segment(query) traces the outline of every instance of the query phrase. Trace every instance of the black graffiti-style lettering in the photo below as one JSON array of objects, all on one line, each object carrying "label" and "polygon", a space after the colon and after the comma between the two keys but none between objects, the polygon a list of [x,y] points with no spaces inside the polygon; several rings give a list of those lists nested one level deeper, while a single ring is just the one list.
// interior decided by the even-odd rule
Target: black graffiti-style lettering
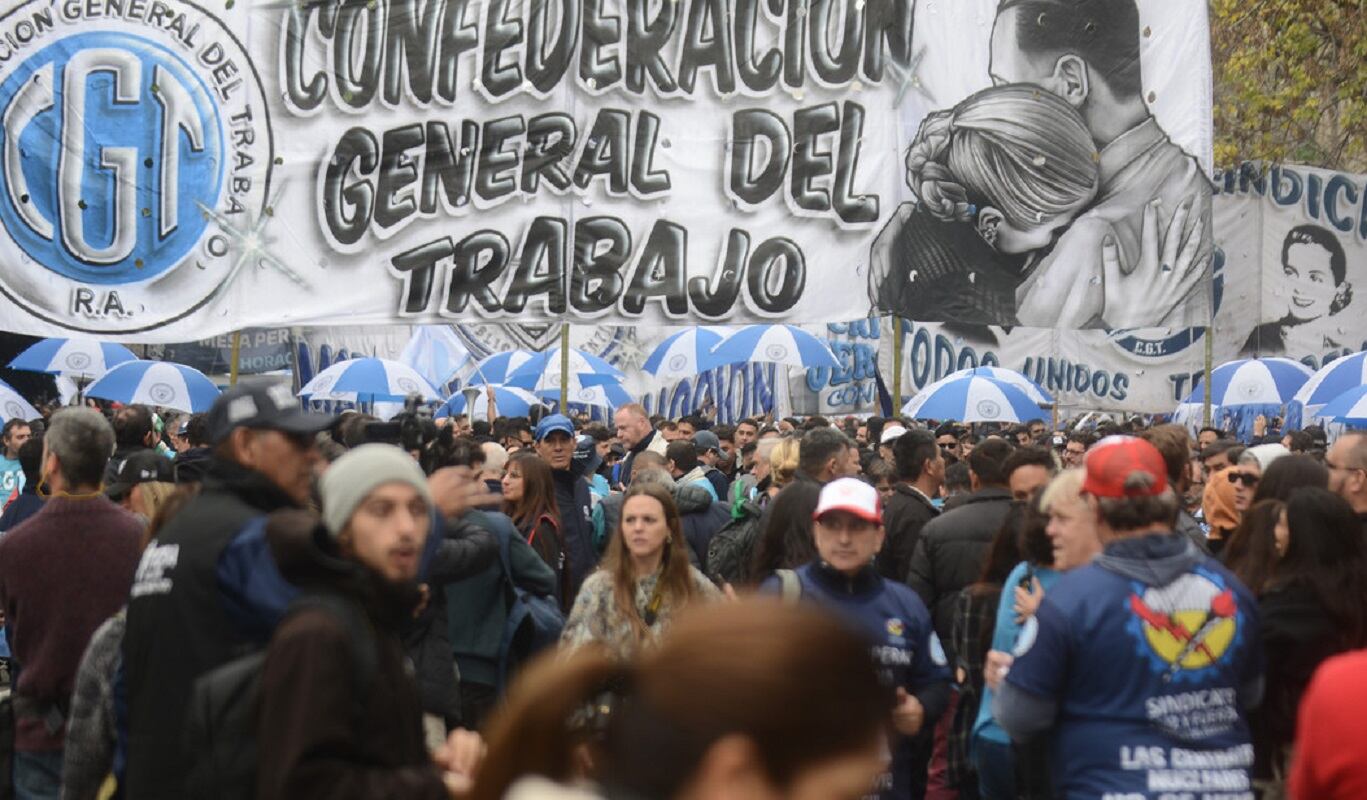
[{"label": "black graffiti-style lettering", "polygon": [[374,187],[364,178],[348,184],[347,179],[353,167],[362,175],[372,172],[378,167],[380,160],[380,147],[373,134],[365,128],[353,127],[343,135],[325,169],[322,192],[323,215],[331,237],[345,247],[354,244],[360,239],[369,223],[374,201]]},{"label": "black graffiti-style lettering", "polygon": [[581,81],[600,90],[616,85],[622,78],[622,66],[616,54],[603,54],[609,46],[619,43],[621,38],[621,21],[619,17],[601,14],[603,0],[583,0],[582,40],[580,45],[579,74]]},{"label": "black graffiti-style lettering", "polygon": [[859,69],[864,21],[863,3],[841,2],[840,6],[844,11],[840,48],[832,53],[830,46],[831,17],[835,0],[810,0],[809,21],[808,25],[810,49],[813,67],[819,79],[827,85],[842,85],[852,81]]},{"label": "black graffiti-style lettering", "polygon": [[794,88],[802,86],[805,77],[806,61],[804,45],[807,26],[806,0],[768,0],[771,12],[784,17],[784,55],[783,74],[785,85]]},{"label": "black graffiti-style lettering", "polygon": [[426,0],[420,13],[418,0],[388,0],[388,16],[385,32],[383,83],[382,97],[390,105],[398,105],[402,96],[404,69],[407,69],[408,85],[413,97],[422,104],[430,103],[433,96],[433,85],[442,21],[438,15],[444,8],[443,0]]},{"label": "black graffiti-style lettering", "polygon": [[526,73],[534,88],[543,93],[549,92],[560,82],[567,70],[572,57],[579,25],[578,18],[581,0],[561,0],[559,7],[559,30],[549,53],[543,51],[544,44],[550,36],[552,0],[542,0],[537,3],[529,21],[528,40],[526,47]]},{"label": "black graffiti-style lettering", "polygon": [[764,241],[756,249],[747,267],[747,289],[752,302],[764,313],[776,315],[784,313],[792,309],[801,297],[805,286],[805,260],[799,247],[789,239],[778,237]]},{"label": "black graffiti-style lettering", "polygon": [[[730,192],[747,203],[755,205],[782,189],[783,178],[787,171],[792,150],[790,134],[782,118],[771,112],[760,109],[746,109],[734,114],[729,180]],[[761,143],[764,147],[764,161],[759,173],[755,174],[755,159]]]},{"label": "black graffiti-style lettering", "polygon": [[630,172],[630,147],[629,140],[630,116],[629,112],[613,109],[603,109],[598,114],[588,135],[588,140],[574,174],[574,185],[584,190],[596,177],[607,176],[609,193],[623,194],[627,191]]},{"label": "black graffiti-style lettering", "polygon": [[733,68],[731,31],[724,0],[692,0],[689,6],[678,70],[678,86],[686,93],[693,94],[698,73],[701,68],[708,67],[712,68],[717,91],[721,93],[735,92],[735,73]]},{"label": "black graffiti-style lettering", "polygon": [[651,112],[643,110],[638,113],[631,162],[631,185],[636,192],[643,197],[665,192],[671,188],[671,179],[668,171],[654,171],[654,157],[660,126],[660,118]]},{"label": "black graffiti-style lettering", "polygon": [[832,204],[840,219],[848,223],[875,223],[879,216],[879,204],[877,195],[853,195],[853,182],[858,170],[859,154],[863,128],[864,106],[847,100],[842,106],[841,125],[836,163],[837,167],[832,187]]},{"label": "black graffiti-style lettering", "polygon": [[459,62],[463,53],[476,51],[479,44],[478,28],[476,23],[467,20],[467,9],[474,0],[447,0],[446,12],[443,16],[438,57],[435,65],[437,96],[447,103],[453,103],[457,96],[457,84],[459,76]]},{"label": "black graffiti-style lettering", "polygon": [[686,228],[667,220],[661,219],[656,221],[643,248],[635,271],[621,302],[623,311],[628,315],[637,316],[641,314],[649,298],[662,297],[668,314],[682,316],[688,313],[688,299],[685,286],[686,268],[687,233]]},{"label": "black graffiti-style lettering", "polygon": [[479,125],[469,120],[460,123],[460,141],[453,140],[445,122],[428,122],[426,126],[426,154],[419,197],[419,211],[427,216],[436,212],[440,196],[453,210],[469,204],[479,149]]},{"label": "black graffiti-style lettering", "polygon": [[520,155],[513,149],[505,149],[505,145],[510,139],[522,135],[525,129],[523,119],[519,114],[489,121],[484,125],[480,148],[478,169],[475,184],[475,193],[486,201],[493,201],[516,192],[518,186],[515,174]]},{"label": "black graffiti-style lettering", "polygon": [[627,14],[625,83],[630,92],[640,94],[644,92],[647,73],[659,93],[666,94],[674,92],[677,88],[677,84],[661,54],[674,30],[678,19],[679,3],[666,1],[659,4],[659,13],[653,20],[646,19],[652,4],[647,0],[626,0]]},{"label": "black graffiti-style lettering", "polygon": [[862,70],[865,77],[872,82],[881,82],[884,77],[887,58],[904,67],[910,63],[914,10],[914,0],[865,0],[864,9],[865,18],[863,64]]},{"label": "black graffiti-style lettering", "polygon": [[379,81],[381,62],[384,53],[380,42],[385,29],[383,22],[384,10],[378,3],[371,3],[366,0],[343,0],[336,8],[335,14],[320,14],[320,28],[326,36],[332,40],[332,68],[336,90],[344,107],[362,109],[368,106],[374,98]]},{"label": "black graffiti-style lettering", "polygon": [[281,36],[283,79],[287,99],[298,111],[307,112],[317,107],[327,94],[327,75],[319,70],[305,83],[302,79],[304,42],[307,35],[308,17],[305,9],[292,5],[286,12]]},{"label": "black graffiti-style lettering", "polygon": [[496,231],[481,230],[467,236],[456,245],[454,253],[445,311],[450,314],[461,314],[473,297],[486,312],[498,311],[500,307],[499,299],[491,287],[502,275],[510,260],[510,249],[507,239]]},{"label": "black graffiti-style lettering", "polygon": [[841,128],[837,104],[833,102],[798,110],[794,115],[794,152],[790,183],[791,196],[798,207],[809,211],[828,211],[832,207],[829,191],[815,185],[816,179],[833,173],[832,151],[820,147],[819,137],[836,132]]},{"label": "black graffiti-style lettering", "polygon": [[541,216],[535,218],[529,226],[516,270],[505,294],[503,309],[510,313],[520,313],[525,309],[528,298],[533,295],[544,294],[548,297],[546,311],[553,314],[563,314],[566,310],[565,278],[568,241],[568,223],[563,219]]},{"label": "black graffiti-style lettering", "polygon": [[734,39],[736,70],[745,86],[753,92],[767,92],[777,84],[782,67],[783,57],[777,47],[771,48],[759,59],[754,59],[754,52],[760,5],[763,0],[735,0]]},{"label": "black graffiti-style lettering", "polygon": [[423,147],[425,137],[422,125],[415,123],[388,131],[383,135],[382,154],[377,183],[377,194],[373,220],[382,230],[391,228],[415,212],[417,203],[411,193],[405,193],[403,197],[398,196],[418,180],[418,169],[408,151]]},{"label": "black graffiti-style lettering", "polygon": [[600,216],[580,220],[575,224],[574,265],[570,290],[570,304],[578,313],[593,314],[610,309],[620,296],[624,285],[622,269],[631,256],[632,238],[629,230],[623,221],[614,217]]},{"label": "black graffiti-style lettering", "polygon": [[433,293],[438,264],[452,257],[454,248],[449,236],[429,242],[394,256],[390,261],[394,271],[404,280],[402,314],[417,314],[426,311]]},{"label": "black graffiti-style lettering", "polygon": [[740,291],[743,276],[746,270],[746,260],[749,254],[750,236],[740,229],[733,229],[729,232],[718,274],[711,279],[700,276],[688,279],[688,292],[694,309],[701,315],[712,318],[721,318],[728,314],[734,307]]},{"label": "black graffiti-style lettering", "polygon": [[509,0],[489,0],[484,32],[484,44],[481,59],[482,67],[481,84],[491,97],[500,98],[517,89],[522,82],[522,69],[514,58],[505,65],[503,55],[523,39],[523,23],[517,17],[507,18],[512,4]]},{"label": "black graffiti-style lettering", "polygon": [[563,191],[570,188],[572,181],[562,162],[573,152],[577,136],[574,120],[564,113],[549,113],[532,118],[527,125],[527,145],[522,167],[520,187],[523,194],[532,194],[536,192],[543,176],[555,189]]}]

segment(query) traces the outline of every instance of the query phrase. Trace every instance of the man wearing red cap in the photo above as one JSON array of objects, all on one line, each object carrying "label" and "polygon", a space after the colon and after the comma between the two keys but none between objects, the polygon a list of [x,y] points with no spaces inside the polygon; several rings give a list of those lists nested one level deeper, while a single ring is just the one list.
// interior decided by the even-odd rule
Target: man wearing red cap
[{"label": "man wearing red cap", "polygon": [[876,787],[878,797],[888,800],[924,796],[926,779],[923,765],[918,771],[913,758],[914,736],[932,727],[949,703],[949,673],[944,652],[934,631],[928,610],[918,596],[900,582],[885,580],[873,564],[885,540],[880,497],[874,486],[853,478],[840,478],[822,486],[813,518],[813,537],[819,559],[794,571],[782,570],[762,584],[761,590],[791,599],[796,596],[834,610],[867,636],[883,677],[897,699],[891,716],[895,731],[890,768]]},{"label": "man wearing red cap", "polygon": [[1105,550],[1089,565],[1067,573],[1049,593],[1019,636],[1014,662],[993,703],[993,715],[1014,740],[1023,741],[1051,730],[1055,796],[1062,799],[1193,797],[1253,798],[1251,775],[1253,752],[1246,713],[1261,698],[1263,674],[1256,599],[1226,570],[1173,528],[1179,504],[1168,484],[1164,460],[1153,444],[1131,437],[1111,437],[1088,452],[1083,495],[1095,517]]}]

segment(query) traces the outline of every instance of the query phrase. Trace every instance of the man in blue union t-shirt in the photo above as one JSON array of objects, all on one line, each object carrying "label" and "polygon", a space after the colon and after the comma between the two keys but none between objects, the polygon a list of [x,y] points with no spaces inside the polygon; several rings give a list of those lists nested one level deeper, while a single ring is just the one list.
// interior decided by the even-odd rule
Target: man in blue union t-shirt
[{"label": "man in blue union t-shirt", "polygon": [[19,418],[12,418],[6,421],[0,434],[0,443],[3,447],[0,457],[0,508],[6,506],[17,497],[23,488],[25,479],[18,457],[19,448],[31,437],[31,427],[29,423]]},{"label": "man in blue union t-shirt", "polygon": [[994,716],[1014,740],[1025,740],[1051,729],[1055,796],[1064,800],[1158,800],[1165,797],[1198,800],[1252,800],[1251,770],[1253,754],[1246,713],[1261,699],[1263,671],[1256,600],[1228,571],[1171,528],[1179,505],[1167,484],[1164,460],[1153,445],[1127,436],[1103,440],[1087,456],[1083,497],[1096,514],[1104,552],[1091,563],[1062,577],[1021,632],[1012,665],[993,704]]},{"label": "man in blue union t-shirt", "polygon": [[950,675],[928,611],[918,595],[902,584],[885,580],[874,566],[874,558],[884,541],[880,498],[876,488],[855,478],[840,478],[821,488],[814,516],[813,536],[819,559],[795,571],[782,570],[761,585],[761,592],[782,593],[789,600],[795,595],[834,611],[867,636],[884,683],[895,691],[896,705],[892,710],[893,738],[890,769],[872,790],[880,800],[901,800],[924,797],[926,781],[924,766],[917,772],[913,763],[914,736],[931,729],[948,704]]}]

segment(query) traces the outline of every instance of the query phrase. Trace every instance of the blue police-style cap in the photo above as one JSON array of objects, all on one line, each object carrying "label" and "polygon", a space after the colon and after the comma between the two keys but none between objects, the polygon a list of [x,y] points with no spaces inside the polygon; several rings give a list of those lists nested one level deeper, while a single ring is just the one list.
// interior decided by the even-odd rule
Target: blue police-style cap
[{"label": "blue police-style cap", "polygon": [[573,438],[575,434],[572,423],[565,415],[554,414],[542,418],[538,423],[535,430],[534,437],[536,442],[541,442],[553,432],[562,432]]}]

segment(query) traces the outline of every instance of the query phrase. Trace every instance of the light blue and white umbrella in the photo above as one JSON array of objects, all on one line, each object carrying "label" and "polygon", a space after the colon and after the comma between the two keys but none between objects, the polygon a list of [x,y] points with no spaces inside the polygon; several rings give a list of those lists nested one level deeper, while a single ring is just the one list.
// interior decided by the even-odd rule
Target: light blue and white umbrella
[{"label": "light blue and white umbrella", "polygon": [[1008,383],[981,376],[966,376],[945,381],[937,385],[928,386],[920,392],[904,407],[903,414],[914,419],[930,419],[944,421],[1021,423],[1041,416],[1041,407],[1022,390]]},{"label": "light blue and white umbrella", "polygon": [[714,366],[738,363],[764,362],[775,363],[806,369],[825,367],[833,369],[839,367],[839,362],[826,342],[817,336],[796,326],[777,324],[745,326],[719,343],[711,354]]},{"label": "light blue and white umbrella", "polygon": [[506,385],[510,376],[534,359],[538,358],[540,354],[534,351],[518,349],[510,351],[495,353],[476,362],[466,382],[467,385]]},{"label": "light blue and white umbrella", "polygon": [[136,356],[127,348],[118,344],[85,339],[59,338],[49,338],[40,341],[26,349],[8,365],[12,369],[64,376],[80,381],[89,380],[100,377],[117,365],[136,360]]},{"label": "light blue and white umbrella", "polygon": [[[633,402],[634,398],[619,382],[606,377],[586,376],[580,386],[571,388],[567,398],[570,405],[593,406],[610,409],[615,409]],[[560,392],[558,387],[539,390],[536,394],[551,405],[559,404]]]},{"label": "light blue and white umbrella", "polygon": [[42,415],[21,395],[12,387],[0,380],[0,425],[14,418],[26,420],[33,420],[38,418]]},{"label": "light blue and white umbrella", "polygon": [[[494,394],[495,411],[499,416],[520,417],[528,416],[533,405],[544,405],[542,401],[530,392],[515,386],[479,386],[479,393],[474,399],[472,417],[487,417],[489,414],[487,389],[493,388]],[[453,396],[435,412],[434,417],[439,418],[467,414],[467,398],[460,392]]]},{"label": "light blue and white umbrella", "polygon": [[1367,384],[1367,352],[1361,352],[1333,360],[1319,370],[1298,390],[1287,408],[1287,429],[1298,429],[1308,423],[1309,419],[1316,417],[1323,406],[1351,389]]},{"label": "light blue and white umbrella", "polygon": [[[1284,408],[1311,377],[1311,370],[1299,362],[1285,358],[1263,358],[1231,361],[1212,369],[1210,405],[1220,407],[1240,438],[1246,441],[1251,439],[1256,418],[1260,415],[1269,417],[1283,413]],[[1204,377],[1198,382],[1184,403],[1204,403]]]},{"label": "light blue and white umbrella", "polygon": [[[533,391],[540,396],[543,391],[552,391],[558,394],[561,383],[561,356],[559,347],[552,347],[529,360],[509,376],[507,384]],[[619,382],[625,379],[625,374],[602,358],[572,347],[569,352],[569,389],[573,393],[587,387],[597,386],[604,379]]]},{"label": "light blue and white umbrella", "polygon": [[1349,390],[1323,406],[1320,410],[1318,416],[1342,423],[1353,428],[1360,428],[1367,427],[1367,386],[1360,386]]},{"label": "light blue and white umbrella", "polygon": [[207,411],[221,392],[202,372],[189,367],[173,363],[145,360],[134,360],[113,367],[86,389],[85,396],[123,403],[157,406],[194,413]]},{"label": "light blue and white umbrella", "polygon": [[964,377],[986,377],[1012,385],[1024,392],[1034,402],[1041,405],[1049,405],[1055,402],[1053,397],[1039,385],[1020,372],[999,366],[984,366],[973,368],[968,368],[951,373],[924,388],[928,389],[952,380]]},{"label": "light blue and white umbrella", "polygon": [[659,344],[644,361],[641,370],[652,375],[662,383],[670,383],[700,374],[717,366],[711,353],[725,338],[734,332],[734,328],[719,326],[697,326],[670,335]]},{"label": "light blue and white umbrella", "polygon": [[341,361],[320,372],[302,388],[298,395],[315,401],[376,402],[397,402],[405,400],[409,394],[417,393],[426,401],[440,401],[442,396],[426,379],[410,366],[391,360],[376,358],[360,358]]}]

